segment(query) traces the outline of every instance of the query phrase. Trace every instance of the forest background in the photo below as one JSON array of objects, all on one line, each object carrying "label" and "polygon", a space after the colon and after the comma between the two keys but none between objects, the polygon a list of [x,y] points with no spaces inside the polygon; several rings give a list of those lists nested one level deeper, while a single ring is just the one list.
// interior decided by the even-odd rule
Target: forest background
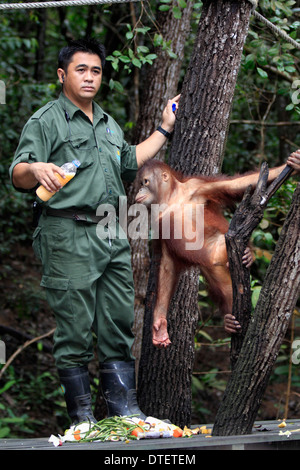
[{"label": "forest background", "polygon": [[[136,123],[139,116],[139,107],[143,100],[145,78],[157,56],[158,48],[163,48],[171,59],[177,61],[171,45],[162,35],[158,15],[172,13],[179,23],[186,5],[185,0],[163,0],[90,6],[1,11],[0,78],[5,85],[5,100],[0,100],[0,252],[1,256],[0,279],[0,338],[6,345],[6,361],[28,340],[49,333],[55,326],[40,286],[40,266],[34,257],[31,246],[32,228],[32,203],[35,195],[24,195],[13,190],[8,178],[8,170],[24,124],[36,109],[59,95],[60,87],[56,75],[58,50],[70,39],[93,35],[105,44],[108,56],[101,90],[97,100],[101,106],[119,122],[129,143],[134,140]],[[236,89],[222,172],[230,174],[248,171],[267,161],[270,167],[282,164],[290,153],[300,147],[299,133],[300,109],[299,51],[252,17],[249,33],[246,41]],[[51,354],[51,334],[46,339],[34,342],[19,353],[0,377],[0,437],[33,436],[49,435],[68,426],[65,407]],[[215,308],[206,293],[204,286],[200,283],[199,294],[200,317],[195,342],[196,352],[193,379],[193,423],[208,423],[213,421],[228,378],[230,338],[224,332],[221,319],[213,315]],[[300,418],[300,377],[298,364],[292,360],[293,342],[300,338],[300,309],[296,308],[259,412],[259,419]],[[257,298],[296,185],[295,180],[289,180],[271,200],[262,222],[252,235],[256,258],[252,271],[253,305]],[[261,0],[258,11],[296,40],[300,18],[300,1]],[[190,59],[202,6],[201,2],[194,1],[178,88],[179,92]],[[98,389],[97,363],[91,365],[92,384],[94,391]]]}]

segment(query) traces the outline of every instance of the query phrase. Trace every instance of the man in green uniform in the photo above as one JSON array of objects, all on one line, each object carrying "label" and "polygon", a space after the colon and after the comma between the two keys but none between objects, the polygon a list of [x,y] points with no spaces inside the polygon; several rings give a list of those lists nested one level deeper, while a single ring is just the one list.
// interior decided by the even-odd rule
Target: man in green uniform
[{"label": "man in green uniform", "polygon": [[[125,236],[97,237],[97,223],[102,223],[96,215],[99,205],[108,204],[118,209],[119,196],[125,195],[122,180],[133,181],[138,168],[148,159],[155,156],[173,130],[175,118],[171,105],[178,103],[179,96],[169,101],[162,115],[162,125],[148,139],[136,146],[128,145],[118,124],[93,101],[101,85],[105,54],[103,46],[94,40],[88,41],[79,40],[71,43],[60,51],[57,73],[63,88],[58,100],[49,103],[34,114],[24,127],[10,170],[13,185],[17,190],[28,191],[40,184],[53,193],[53,197],[42,204],[42,214],[33,236],[33,245],[36,255],[42,260],[43,270],[41,284],[46,290],[48,302],[54,312],[57,326],[54,338],[53,352],[66,400],[68,412],[73,424],[86,420],[95,421],[91,407],[91,398],[87,365],[93,356],[92,329],[96,334],[102,387],[108,408],[108,416],[136,414],[144,417],[136,401],[134,362],[131,352],[133,337],[132,330],[134,293],[129,242]],[[75,159],[79,160],[80,164],[76,176],[63,188],[54,173],[65,176],[60,166]]]}]

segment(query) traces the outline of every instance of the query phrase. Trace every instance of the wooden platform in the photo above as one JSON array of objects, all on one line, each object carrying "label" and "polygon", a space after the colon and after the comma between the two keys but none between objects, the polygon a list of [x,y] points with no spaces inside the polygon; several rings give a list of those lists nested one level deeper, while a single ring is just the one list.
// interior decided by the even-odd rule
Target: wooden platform
[{"label": "wooden platform", "polygon": [[[240,436],[220,437],[214,436],[208,437],[204,434],[186,438],[142,439],[138,441],[122,442],[65,443],[59,447],[54,447],[53,444],[48,442],[49,437],[34,439],[0,439],[0,451],[9,450],[52,450],[56,451],[65,450],[99,450],[103,451],[103,458],[108,459],[121,459],[123,454],[126,459],[125,463],[129,463],[130,455],[140,455],[139,462],[145,464],[153,464],[156,458],[156,463],[179,463],[176,459],[197,459],[198,451],[205,450],[300,450],[300,420],[288,420],[286,428],[278,428],[279,421],[270,421],[256,422],[252,434]],[[290,430],[291,435],[279,435],[280,431],[285,432]],[[188,460],[182,463],[193,464],[197,461]],[[135,451],[143,451],[142,455]],[[208,430],[213,426],[207,425]],[[164,459],[172,459],[165,462]],[[120,460],[116,463],[123,463]],[[106,461],[105,463],[114,463]]]}]

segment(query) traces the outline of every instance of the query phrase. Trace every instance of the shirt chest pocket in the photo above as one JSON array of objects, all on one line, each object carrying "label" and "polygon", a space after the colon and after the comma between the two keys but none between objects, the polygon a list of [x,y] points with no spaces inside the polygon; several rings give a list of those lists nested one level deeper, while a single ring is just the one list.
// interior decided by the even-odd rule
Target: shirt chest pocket
[{"label": "shirt chest pocket", "polygon": [[87,167],[92,165],[94,161],[93,154],[97,148],[96,142],[93,134],[89,136],[85,134],[78,134],[74,135],[71,135],[68,141],[65,146],[65,161],[71,161],[75,159],[79,160],[81,164],[79,168],[81,170]]},{"label": "shirt chest pocket", "polygon": [[106,133],[105,135],[107,144],[113,163],[120,167],[121,163],[121,156],[122,140],[116,136],[111,134],[112,133]]}]

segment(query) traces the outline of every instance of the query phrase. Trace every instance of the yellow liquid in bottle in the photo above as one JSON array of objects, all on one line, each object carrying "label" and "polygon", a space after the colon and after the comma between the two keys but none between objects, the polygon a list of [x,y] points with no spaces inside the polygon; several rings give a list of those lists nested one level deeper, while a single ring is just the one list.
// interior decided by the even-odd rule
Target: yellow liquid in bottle
[{"label": "yellow liquid in bottle", "polygon": [[[57,191],[55,192],[51,192],[46,189],[41,185],[37,188],[36,192],[37,196],[42,200],[44,201],[48,201]],[[66,185],[75,175],[75,173],[70,173],[65,175],[65,178],[63,178],[57,173],[55,173],[56,176],[60,182],[62,186]]]}]

